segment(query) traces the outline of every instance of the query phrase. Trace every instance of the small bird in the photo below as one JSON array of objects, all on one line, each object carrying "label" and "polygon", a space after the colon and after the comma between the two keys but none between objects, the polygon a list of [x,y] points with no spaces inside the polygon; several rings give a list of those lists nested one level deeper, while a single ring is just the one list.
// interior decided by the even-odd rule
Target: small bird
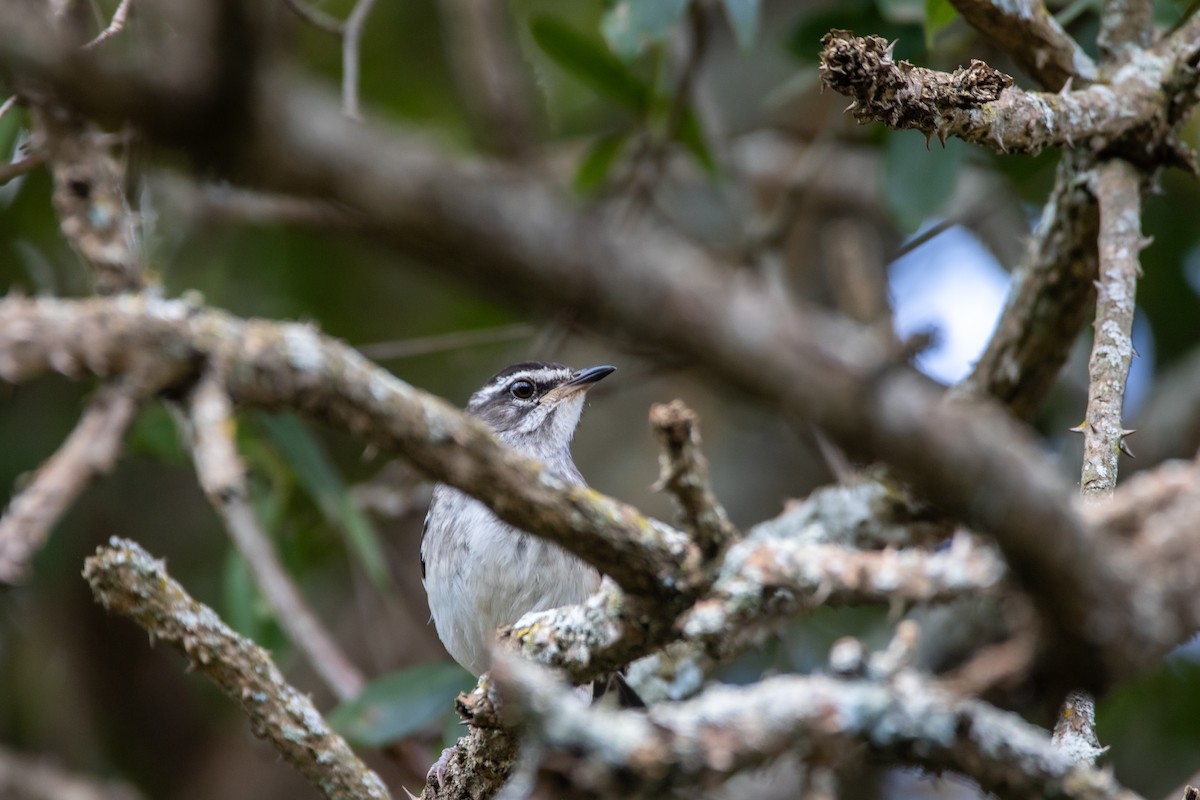
[{"label": "small bird", "polygon": [[[422,576],[437,633],[453,659],[477,677],[486,671],[497,628],[517,622],[526,613],[580,603],[597,590],[601,577],[596,569],[559,546],[502,522],[482,503],[447,485],[436,485],[425,522],[421,551]],[[608,365],[579,370],[548,362],[522,362],[500,371],[470,397],[466,410],[486,423],[500,440],[517,451],[537,459],[564,480],[581,485],[585,483],[571,456],[570,447],[589,389],[616,369]]]}]

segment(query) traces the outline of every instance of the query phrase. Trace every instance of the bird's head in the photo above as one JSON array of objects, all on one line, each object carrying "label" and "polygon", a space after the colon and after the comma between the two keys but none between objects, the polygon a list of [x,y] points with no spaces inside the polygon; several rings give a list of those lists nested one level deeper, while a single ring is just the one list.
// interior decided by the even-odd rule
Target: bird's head
[{"label": "bird's head", "polygon": [[470,398],[466,410],[483,420],[503,441],[534,453],[551,453],[568,447],[575,431],[588,389],[615,370],[613,366],[599,366],[578,370],[559,364],[543,362],[524,362],[507,367],[495,375]]}]

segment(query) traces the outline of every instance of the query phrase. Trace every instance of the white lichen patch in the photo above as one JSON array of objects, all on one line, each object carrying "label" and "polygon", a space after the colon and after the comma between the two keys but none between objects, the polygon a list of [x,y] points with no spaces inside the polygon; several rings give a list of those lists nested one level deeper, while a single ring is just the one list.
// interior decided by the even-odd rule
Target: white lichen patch
[{"label": "white lichen patch", "polygon": [[302,372],[320,372],[325,362],[320,335],[310,327],[302,324],[290,324],[282,327],[282,335],[286,360],[290,366]]}]

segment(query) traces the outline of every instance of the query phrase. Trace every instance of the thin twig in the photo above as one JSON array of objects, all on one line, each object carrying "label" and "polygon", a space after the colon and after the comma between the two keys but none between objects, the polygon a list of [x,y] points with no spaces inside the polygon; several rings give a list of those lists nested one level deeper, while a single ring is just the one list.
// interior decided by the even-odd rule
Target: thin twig
[{"label": "thin twig", "polygon": [[357,349],[364,355],[376,361],[394,360],[464,348],[528,338],[535,333],[535,327],[525,323],[517,323],[509,325],[461,331],[395,341],[382,342],[360,345]]},{"label": "thin twig", "polygon": [[0,164],[0,187],[15,178],[32,171],[46,162],[46,155],[41,152],[35,152],[19,160],[5,164]]},{"label": "thin twig", "polygon": [[110,384],[99,390],[70,434],[57,451],[40,467],[30,483],[13,499],[0,520],[0,581],[17,582],[26,575],[31,560],[46,542],[54,525],[95,477],[110,470],[119,455],[123,438],[139,406],[138,398],[126,384]]},{"label": "thin twig", "polygon": [[710,559],[719,557],[728,545],[739,535],[713,491],[709,479],[707,461],[700,449],[699,421],[697,415],[679,399],[669,404],[656,404],[650,410],[651,427],[662,448],[660,456],[660,478],[655,488],[669,490],[678,503],[682,513],[684,527],[692,531],[704,555]]},{"label": "thin twig", "polygon": [[92,49],[115,36],[123,30],[132,0],[121,0],[108,26],[94,38],[83,46],[85,50]]},{"label": "thin twig", "polygon": [[322,11],[309,5],[302,0],[284,0],[285,6],[302,19],[318,29],[340,38],[345,35],[345,23]]},{"label": "thin twig", "polygon": [[343,81],[342,96],[344,113],[353,120],[361,120],[359,91],[360,43],[365,22],[376,0],[358,0],[346,21],[343,30]]},{"label": "thin twig", "polygon": [[163,562],[155,559],[135,542],[114,537],[86,561],[83,573],[96,599],[109,610],[131,618],[156,640],[166,641],[187,656],[190,667],[204,674],[245,711],[253,732],[267,741],[323,795],[331,800],[386,800],[391,796],[379,777],[362,763],[342,738],[332,731],[308,697],[288,684],[266,651],[229,628],[212,609],[196,601],[167,572]]},{"label": "thin twig", "polygon": [[18,95],[14,94],[6,99],[0,106],[0,119],[2,119],[11,109],[15,107]]},{"label": "thin twig", "polygon": [[1111,496],[1116,486],[1119,457],[1127,431],[1122,427],[1122,410],[1126,380],[1133,354],[1131,335],[1135,306],[1136,282],[1140,272],[1138,254],[1145,243],[1139,230],[1141,205],[1138,173],[1131,165],[1121,159],[1113,159],[1098,167],[1094,187],[1100,210],[1099,269],[1093,349],[1089,362],[1089,387],[1086,417],[1082,427],[1085,446],[1080,490],[1085,499]]},{"label": "thin twig", "polygon": [[235,423],[228,394],[215,375],[210,371],[204,375],[193,392],[189,405],[190,432],[193,438],[192,453],[200,483],[213,506],[222,518],[235,545],[246,560],[276,619],[296,646],[304,653],[318,674],[340,700],[347,700],[357,696],[365,684],[362,674],[348,659],[311,609],[282,564],[267,534],[261,526],[250,502],[244,467],[233,438]]}]

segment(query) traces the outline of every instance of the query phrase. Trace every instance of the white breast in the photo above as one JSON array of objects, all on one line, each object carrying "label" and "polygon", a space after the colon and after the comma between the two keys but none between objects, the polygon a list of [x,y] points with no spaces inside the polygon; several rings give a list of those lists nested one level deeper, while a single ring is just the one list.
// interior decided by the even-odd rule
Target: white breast
[{"label": "white breast", "polygon": [[591,566],[553,544],[499,522],[489,510],[479,502],[447,486],[438,485],[430,506],[430,520],[455,519],[453,530],[428,530],[422,543],[422,558],[427,567],[424,582],[437,633],[453,658],[475,676],[487,670],[490,649],[498,627],[516,622],[524,613],[580,603],[599,587],[600,574]]}]

